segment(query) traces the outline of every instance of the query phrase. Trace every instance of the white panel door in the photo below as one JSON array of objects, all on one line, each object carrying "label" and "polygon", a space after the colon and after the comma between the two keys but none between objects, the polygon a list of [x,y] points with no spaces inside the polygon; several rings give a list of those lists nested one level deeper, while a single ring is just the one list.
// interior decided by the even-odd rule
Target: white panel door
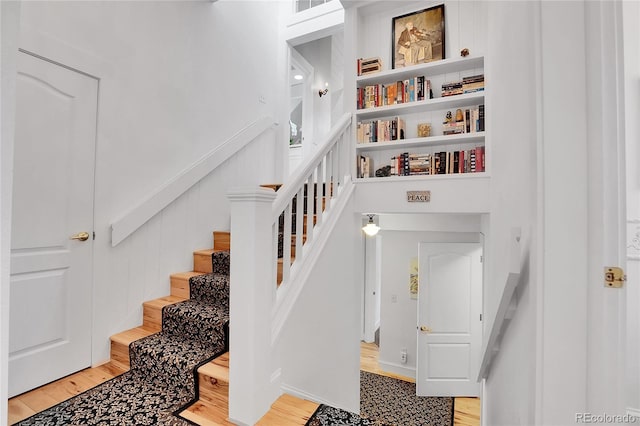
[{"label": "white panel door", "polygon": [[476,243],[419,243],[419,279],[417,343],[417,380],[416,393],[420,396],[479,396],[480,384],[476,381],[479,367],[482,337],[481,317],[482,293],[482,282],[481,245]]},{"label": "white panel door", "polygon": [[[9,356],[9,395],[13,396],[89,366],[91,362],[91,318],[94,179],[98,80],[23,52],[18,57],[16,128],[12,223]],[[70,239],[81,232],[89,234],[89,239]]]}]

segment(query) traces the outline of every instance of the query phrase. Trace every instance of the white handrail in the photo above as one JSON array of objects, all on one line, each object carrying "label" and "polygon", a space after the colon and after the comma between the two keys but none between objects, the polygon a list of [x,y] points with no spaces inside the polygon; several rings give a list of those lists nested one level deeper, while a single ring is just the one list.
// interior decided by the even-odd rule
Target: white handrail
[{"label": "white handrail", "polygon": [[278,301],[282,299],[282,294],[287,292],[288,284],[294,278],[315,238],[323,224],[344,185],[344,181],[348,178],[349,162],[349,144],[351,136],[351,114],[347,113],[337,123],[312,157],[280,188],[272,205],[272,236],[273,246],[280,256],[273,257],[275,263],[274,286],[278,286]]},{"label": "white handrail", "polygon": [[174,201],[202,179],[240,150],[257,138],[260,134],[276,125],[273,119],[265,116],[257,120],[232,136],[220,145],[183,170],[176,176],[157,189],[147,197],[112,222],[111,227],[112,246],[116,246],[154,216]]},{"label": "white handrail", "polygon": [[514,228],[512,232],[510,254],[511,252],[511,263],[501,299],[489,334],[483,345],[482,352],[483,356],[478,375],[478,382],[488,377],[493,360],[499,351],[501,341],[511,320],[516,312],[517,306],[517,291],[524,281],[522,275],[523,264],[527,264],[525,258],[527,254],[522,251],[521,233],[519,228]]},{"label": "white handrail", "polygon": [[306,179],[331,149],[335,140],[343,134],[345,129],[351,122],[351,114],[347,113],[342,116],[320,147],[308,161],[305,166],[300,168],[290,177],[288,182],[279,189],[277,195],[276,199],[273,205],[273,211],[276,216],[282,213],[287,204],[296,194],[299,188],[305,183]]}]

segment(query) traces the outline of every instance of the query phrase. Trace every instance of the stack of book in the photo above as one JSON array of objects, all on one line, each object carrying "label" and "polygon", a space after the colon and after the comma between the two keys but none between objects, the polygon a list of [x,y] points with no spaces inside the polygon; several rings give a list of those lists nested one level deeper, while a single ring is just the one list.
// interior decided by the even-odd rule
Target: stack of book
[{"label": "stack of book", "polygon": [[405,139],[405,120],[398,117],[388,120],[373,120],[369,122],[358,122],[357,127],[357,143],[368,143],[389,141]]},{"label": "stack of book", "polygon": [[462,94],[463,92],[463,85],[462,81],[458,81],[454,82],[450,82],[444,83],[442,85],[442,97],[444,97]]},{"label": "stack of book", "polygon": [[469,108],[462,110],[462,121],[450,122],[445,122],[442,127],[443,135],[448,135],[470,133],[480,132],[484,131],[484,124],[485,120],[484,113],[484,103],[475,108]]},{"label": "stack of book", "polygon": [[407,152],[399,154],[391,158],[390,165],[390,176],[430,175],[485,172],[485,149],[483,145],[467,150],[453,151],[449,152],[445,151],[425,154],[412,154]]},{"label": "stack of book", "polygon": [[366,156],[358,155],[357,172],[357,178],[367,178],[372,177],[372,163],[370,157]]},{"label": "stack of book", "polygon": [[357,60],[357,76],[365,75],[381,71],[382,69],[382,62],[379,57],[370,58],[364,59],[361,58]]},{"label": "stack of book", "polygon": [[433,94],[430,81],[423,76],[419,76],[387,84],[380,84],[364,86],[357,89],[357,108],[362,109],[420,101],[433,98]]},{"label": "stack of book", "polygon": [[472,93],[480,91],[484,91],[484,74],[479,74],[481,75],[476,75],[467,77],[463,77],[462,84],[463,93]]},{"label": "stack of book", "polygon": [[476,92],[484,90],[484,74],[476,75],[465,77],[460,81],[447,82],[442,84],[442,95],[443,97]]}]

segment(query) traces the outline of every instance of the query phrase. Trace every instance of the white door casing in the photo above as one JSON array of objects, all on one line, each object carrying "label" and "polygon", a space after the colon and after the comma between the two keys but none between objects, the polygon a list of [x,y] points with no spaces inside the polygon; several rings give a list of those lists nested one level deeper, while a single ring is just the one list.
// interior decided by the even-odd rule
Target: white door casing
[{"label": "white door casing", "polygon": [[[12,224],[9,355],[9,395],[13,396],[91,365],[92,269],[94,182],[98,79],[21,51],[18,58],[15,152]],[[84,241],[69,238],[81,232],[89,233],[89,238]]]},{"label": "white door casing", "polygon": [[481,260],[482,246],[477,243],[419,243],[419,274],[416,383],[416,393],[420,396],[480,396],[481,385],[476,381],[480,363],[482,336],[481,316],[482,302],[482,265]]}]

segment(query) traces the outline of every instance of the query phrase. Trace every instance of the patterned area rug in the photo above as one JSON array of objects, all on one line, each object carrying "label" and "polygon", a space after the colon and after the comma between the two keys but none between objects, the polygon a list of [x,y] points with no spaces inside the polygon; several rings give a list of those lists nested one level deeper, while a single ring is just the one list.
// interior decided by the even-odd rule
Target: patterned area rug
[{"label": "patterned area rug", "polygon": [[360,408],[361,416],[347,411],[325,405],[321,405],[307,422],[305,426],[367,426],[371,425],[380,426],[453,426],[454,401],[451,397],[416,397],[415,392],[415,384],[413,383],[371,373],[361,371],[360,391],[361,397]]},{"label": "patterned area rug", "polygon": [[229,252],[215,252],[212,257],[214,273],[191,278],[190,283],[191,298],[184,302],[166,306],[162,313],[162,328],[160,332],[131,343],[129,348],[131,368],[128,372],[18,423],[22,426],[35,425],[192,425],[188,421],[175,415],[198,398],[197,368],[226,351],[228,347],[229,295]]},{"label": "patterned area rug", "polygon": [[416,397],[416,384],[367,372],[361,371],[360,375],[361,379],[360,386],[361,395],[360,410],[363,416],[381,422],[386,425],[405,426],[453,426],[454,400],[450,397]]}]

